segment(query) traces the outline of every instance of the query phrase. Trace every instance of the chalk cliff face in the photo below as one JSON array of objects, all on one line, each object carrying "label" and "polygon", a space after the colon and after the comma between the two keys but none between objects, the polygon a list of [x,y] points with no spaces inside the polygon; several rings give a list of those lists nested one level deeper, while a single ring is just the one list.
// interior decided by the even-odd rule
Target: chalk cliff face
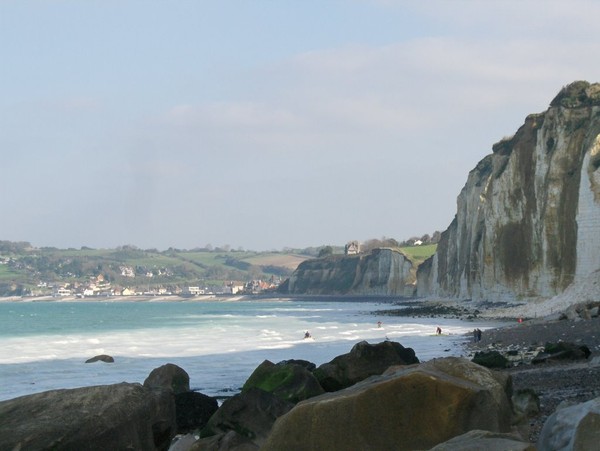
[{"label": "chalk cliff face", "polygon": [[412,263],[400,252],[390,249],[376,249],[367,254],[349,255],[334,255],[323,258],[308,260],[301,263],[292,275],[280,288],[281,292],[292,294],[349,294],[372,295],[405,295],[405,290],[412,291],[409,282]]},{"label": "chalk cliff face", "polygon": [[442,236],[435,255],[419,267],[417,274],[417,295],[497,300],[519,300],[550,297],[560,293],[570,285],[584,279],[600,268],[600,84],[576,82],[561,90],[546,112],[528,116],[515,135],[494,145],[492,154],[487,156],[470,172],[466,184],[458,197],[456,217]]}]

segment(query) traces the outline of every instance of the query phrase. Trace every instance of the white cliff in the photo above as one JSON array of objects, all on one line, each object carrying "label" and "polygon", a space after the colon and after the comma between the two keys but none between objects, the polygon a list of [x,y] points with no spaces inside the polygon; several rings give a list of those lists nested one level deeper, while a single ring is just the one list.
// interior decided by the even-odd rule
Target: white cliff
[{"label": "white cliff", "polygon": [[414,290],[411,280],[414,276],[412,263],[403,254],[396,250],[387,248],[378,248],[370,252],[353,255],[332,255],[327,257],[303,261],[287,281],[280,287],[280,291],[291,294],[312,294],[391,295],[412,295]]},{"label": "white cliff", "polygon": [[417,295],[500,301],[529,300],[552,297],[563,292],[566,288],[600,270],[600,84],[576,82],[562,89],[545,113],[528,116],[524,124],[513,137],[505,139],[493,146],[493,154],[486,156],[469,175],[466,185],[458,196],[456,218],[443,234],[436,254],[418,269]]}]

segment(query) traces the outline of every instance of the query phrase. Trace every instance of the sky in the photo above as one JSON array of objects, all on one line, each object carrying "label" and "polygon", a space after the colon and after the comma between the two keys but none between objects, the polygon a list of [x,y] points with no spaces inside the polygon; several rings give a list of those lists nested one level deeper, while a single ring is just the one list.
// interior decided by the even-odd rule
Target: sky
[{"label": "sky", "polygon": [[600,37],[597,26],[600,2],[580,0],[467,0],[329,0],[276,1],[230,0],[0,0],[0,240],[27,241],[35,246],[111,248],[126,245],[163,250],[170,247],[188,249],[209,245],[261,251],[328,245],[386,237],[401,240],[447,229],[456,212],[456,199],[476,163],[490,153],[494,143],[515,133],[528,114],[543,112],[562,87],[576,80],[600,81]]}]

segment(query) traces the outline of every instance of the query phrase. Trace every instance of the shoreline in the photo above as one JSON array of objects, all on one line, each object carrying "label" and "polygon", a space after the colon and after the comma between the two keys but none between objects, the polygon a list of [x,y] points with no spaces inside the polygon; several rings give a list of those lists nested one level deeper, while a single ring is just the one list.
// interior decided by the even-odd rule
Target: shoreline
[{"label": "shoreline", "polygon": [[[532,443],[536,443],[544,423],[551,414],[561,407],[585,402],[600,397],[600,317],[568,319],[559,319],[552,316],[544,319],[532,319],[504,327],[485,331],[479,343],[466,342],[465,349],[470,355],[466,358],[471,358],[476,351],[499,351],[503,356],[511,352],[518,357],[510,368],[496,370],[511,375],[514,394],[522,390],[533,389],[539,399],[540,405],[539,413],[527,419],[527,424],[521,427],[520,434]],[[531,356],[543,349],[547,342],[555,343],[562,342],[588,346],[591,353],[587,359],[573,360],[551,360],[533,365],[530,360]]]}]

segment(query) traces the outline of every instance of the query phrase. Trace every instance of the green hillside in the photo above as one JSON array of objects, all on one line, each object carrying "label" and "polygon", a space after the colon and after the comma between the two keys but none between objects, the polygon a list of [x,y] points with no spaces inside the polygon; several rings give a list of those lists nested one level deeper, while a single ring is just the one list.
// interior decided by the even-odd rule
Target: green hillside
[{"label": "green hillside", "polygon": [[165,291],[176,291],[188,286],[196,286],[219,292],[225,284],[235,281],[239,283],[255,280],[277,281],[290,275],[298,264],[311,256],[287,252],[268,252],[264,253],[245,251],[199,250],[190,251],[170,249],[166,251],[144,250],[131,246],[124,246],[114,249],[74,249],[34,248],[26,243],[0,242],[0,296],[7,296],[28,294],[47,295],[57,286],[81,287],[95,280],[101,279],[109,283],[111,287],[129,288],[135,291],[151,291],[159,288]]},{"label": "green hillside", "polygon": [[[260,281],[276,284],[289,277],[301,262],[317,256],[319,248],[308,248],[304,250],[287,250],[279,252],[259,252],[236,250],[208,249],[181,250],[172,248],[165,251],[150,249],[143,250],[133,246],[123,246],[113,249],[93,249],[85,247],[78,249],[36,248],[27,243],[0,242],[0,296],[39,295],[49,295],[58,287],[68,287],[75,292],[82,292],[88,285],[95,285],[98,290],[110,288],[114,290],[127,288],[135,292],[179,292],[191,286],[199,287],[210,292],[220,292],[226,284],[234,282],[238,286],[249,281]],[[413,262],[415,268],[436,251],[436,244],[397,247]],[[335,248],[335,253],[343,253],[343,249]]]}]

